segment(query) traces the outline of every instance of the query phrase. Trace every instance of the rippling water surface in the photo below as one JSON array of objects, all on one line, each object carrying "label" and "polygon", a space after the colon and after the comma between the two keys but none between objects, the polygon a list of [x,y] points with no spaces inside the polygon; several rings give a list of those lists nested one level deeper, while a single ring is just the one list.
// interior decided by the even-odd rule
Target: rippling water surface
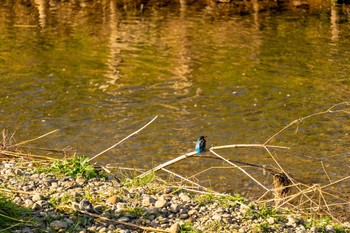
[{"label": "rippling water surface", "polygon": [[[58,133],[32,143],[36,147],[56,148],[73,147],[81,154],[92,156],[112,145],[138,129],[157,115],[158,119],[140,133],[98,158],[97,162],[105,164],[110,163],[127,167],[148,168],[194,150],[196,138],[201,135],[207,135],[208,145],[262,143],[293,120],[324,110],[337,103],[349,100],[350,32],[349,17],[340,6],[318,11],[299,9],[281,11],[265,8],[259,12],[253,10],[238,15],[227,5],[174,5],[159,7],[145,5],[143,9],[120,7],[113,1],[70,3],[71,2],[39,1],[16,3],[4,1],[0,3],[0,78],[1,82],[0,115],[1,128],[15,134],[18,141],[32,138],[55,129],[61,129]],[[273,154],[283,167],[297,178],[305,182],[327,183],[328,179],[324,171],[334,180],[348,175],[350,154],[349,149],[350,113],[332,113],[313,117],[285,131],[269,144],[292,147],[288,150],[274,150]],[[237,170],[216,167],[228,166],[218,160],[203,158],[193,158],[173,165],[169,169],[185,176],[190,176],[204,170],[198,177],[202,184],[221,191],[255,194],[263,191],[250,179]],[[222,155],[233,160],[256,164],[277,166],[264,150],[243,148],[217,151]],[[247,171],[269,187],[272,176],[263,175],[262,171],[247,167]]]}]

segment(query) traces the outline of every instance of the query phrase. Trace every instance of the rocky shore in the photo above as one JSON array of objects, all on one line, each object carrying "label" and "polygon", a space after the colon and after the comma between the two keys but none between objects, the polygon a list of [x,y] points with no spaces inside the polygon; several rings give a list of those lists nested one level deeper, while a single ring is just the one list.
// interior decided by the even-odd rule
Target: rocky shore
[{"label": "rocky shore", "polygon": [[265,206],[254,205],[240,196],[218,196],[206,193],[198,194],[187,192],[180,188],[154,181],[150,182],[145,182],[138,180],[131,180],[121,181],[112,176],[88,179],[81,177],[62,176],[45,172],[40,172],[32,162],[21,163],[17,161],[9,160],[0,162],[0,192],[11,198],[15,204],[26,209],[21,215],[23,222],[7,229],[5,232],[96,232],[121,232],[125,233],[138,232],[252,232],[349,232],[350,223],[346,223],[335,225],[328,221],[317,221],[291,214],[278,212]]}]

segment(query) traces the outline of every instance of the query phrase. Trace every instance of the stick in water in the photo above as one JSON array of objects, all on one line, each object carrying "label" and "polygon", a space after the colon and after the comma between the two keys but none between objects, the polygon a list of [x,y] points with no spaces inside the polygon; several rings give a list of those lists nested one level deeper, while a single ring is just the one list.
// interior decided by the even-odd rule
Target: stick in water
[{"label": "stick in water", "polygon": [[123,139],[117,143],[108,148],[94,156],[88,160],[88,162],[94,159],[108,151],[112,149],[126,140],[132,136],[136,134],[145,128],[155,120],[158,116],[155,116],[153,119],[141,128],[128,136]]}]

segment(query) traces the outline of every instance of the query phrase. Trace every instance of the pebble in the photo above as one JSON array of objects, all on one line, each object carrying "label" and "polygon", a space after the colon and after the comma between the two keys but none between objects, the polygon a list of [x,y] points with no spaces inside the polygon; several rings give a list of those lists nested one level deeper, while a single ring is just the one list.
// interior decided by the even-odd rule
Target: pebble
[{"label": "pebble", "polygon": [[155,207],[158,208],[162,208],[166,205],[167,201],[163,199],[159,199],[161,200],[157,200],[155,203]]},{"label": "pebble", "polygon": [[108,204],[113,204],[113,205],[117,203],[119,200],[120,202],[120,198],[116,195],[112,195],[114,196],[109,197],[106,202],[107,204],[110,203]]},{"label": "pebble", "polygon": [[187,214],[180,214],[179,218],[181,219],[185,219],[189,218],[189,215]]},{"label": "pebble", "polygon": [[287,218],[288,222],[286,224],[287,226],[291,226],[296,227],[298,220],[297,218],[296,220],[296,218],[292,216],[288,216]]},{"label": "pebble", "polygon": [[31,199],[26,199],[24,202],[25,206],[28,207],[32,207],[34,203]]},{"label": "pebble", "polygon": [[178,232],[179,232],[180,228],[181,227],[179,222],[176,222],[172,225],[171,226],[169,229],[170,231],[175,233]]},{"label": "pebble", "polygon": [[87,179],[82,177],[78,177],[78,179],[77,177],[75,181],[80,185],[84,185],[87,180]]},{"label": "pebble", "polygon": [[125,211],[126,209],[126,205],[127,207],[126,203],[120,202],[119,201],[116,205],[117,209],[117,211],[121,212],[119,211]]},{"label": "pebble", "polygon": [[335,232],[335,230],[333,226],[327,225],[325,228],[326,232],[331,233]]},{"label": "pebble", "polygon": [[221,214],[217,213],[213,215],[212,218],[212,219],[216,221],[220,221],[221,219]]},{"label": "pebble", "polygon": [[118,221],[125,222],[129,222],[130,220],[128,217],[124,216],[119,218],[118,217]]},{"label": "pebble", "polygon": [[191,200],[191,198],[187,195],[183,193],[182,192],[179,196],[182,201],[187,202]]},{"label": "pebble", "polygon": [[34,202],[38,201],[43,200],[43,196],[39,193],[36,192],[33,196],[32,199]]},{"label": "pebble", "polygon": [[50,226],[55,229],[65,229],[69,226],[68,225],[66,222],[57,220],[55,220],[51,222]]},{"label": "pebble", "polygon": [[269,217],[266,219],[269,224],[271,225],[275,223],[275,219],[273,217]]},{"label": "pebble", "polygon": [[91,212],[93,211],[93,207],[91,203],[87,200],[85,199],[83,199],[79,204],[79,209],[84,211]]}]

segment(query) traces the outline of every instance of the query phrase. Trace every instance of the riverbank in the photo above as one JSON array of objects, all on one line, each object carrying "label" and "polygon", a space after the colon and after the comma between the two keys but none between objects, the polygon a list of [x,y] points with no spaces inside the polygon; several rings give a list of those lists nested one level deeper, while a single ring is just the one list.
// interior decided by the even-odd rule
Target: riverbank
[{"label": "riverbank", "polygon": [[39,162],[20,159],[6,159],[1,161],[0,168],[0,195],[7,196],[14,207],[23,209],[16,215],[11,217],[6,224],[2,226],[2,232],[128,232],[290,232],[349,232],[350,226],[348,222],[340,224],[332,222],[330,218],[314,219],[275,210],[265,206],[258,206],[240,196],[223,195],[189,192],[179,186],[159,179],[153,174],[142,178],[116,177],[104,174],[89,164],[82,158],[74,157],[73,159],[54,161],[43,161]]}]

